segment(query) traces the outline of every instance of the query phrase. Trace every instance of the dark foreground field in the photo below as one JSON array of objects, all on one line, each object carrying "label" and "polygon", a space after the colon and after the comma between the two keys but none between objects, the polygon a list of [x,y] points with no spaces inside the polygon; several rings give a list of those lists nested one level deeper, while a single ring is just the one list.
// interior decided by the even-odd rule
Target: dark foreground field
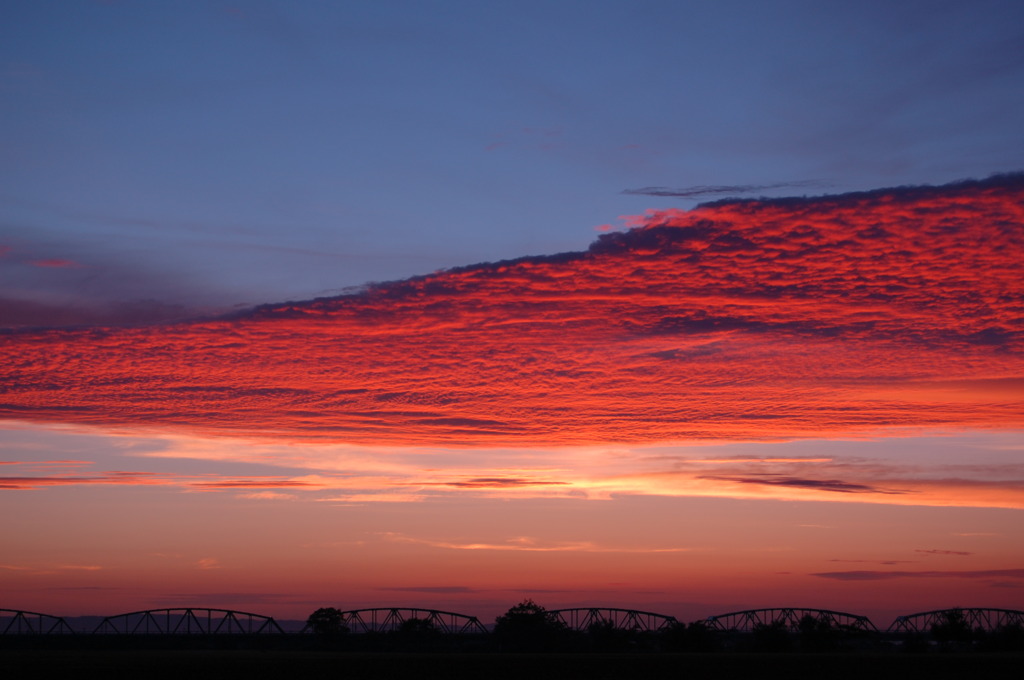
[{"label": "dark foreground field", "polygon": [[0,650],[0,667],[5,678],[171,678],[192,680],[206,678],[286,678],[300,680],[323,678],[351,680],[393,678],[460,680],[464,678],[533,680],[586,678],[590,680],[632,678],[685,680],[771,677],[833,679],[938,678],[1016,678],[1024,660],[1024,654],[935,653],[921,654],[749,654],[745,653],[699,654],[379,654],[302,651],[90,650]]}]

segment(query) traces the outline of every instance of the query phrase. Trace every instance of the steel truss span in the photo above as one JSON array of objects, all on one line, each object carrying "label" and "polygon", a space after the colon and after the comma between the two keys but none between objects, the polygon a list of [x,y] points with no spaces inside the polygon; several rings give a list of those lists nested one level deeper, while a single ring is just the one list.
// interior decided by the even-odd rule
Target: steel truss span
[{"label": "steel truss span", "polygon": [[[371,608],[341,611],[343,622],[351,633],[382,633],[400,631],[406,622],[414,620],[425,622],[434,630],[443,634],[479,634],[488,632],[477,617],[453,612],[418,608]],[[308,624],[302,632],[311,632]]]},{"label": "steel truss span", "polygon": [[807,620],[833,628],[874,632],[878,630],[868,617],[849,613],[818,609],[794,608],[768,608],[740,611],[709,617],[704,621],[711,629],[728,632],[752,632],[757,626],[783,626],[794,631],[799,630],[801,622]]},{"label": "steel truss span", "polygon": [[18,610],[0,609],[0,635],[49,634],[72,634],[72,630],[64,618],[41,613]]},{"label": "steel truss span", "polygon": [[132,612],[106,617],[93,632],[97,634],[172,634],[177,635],[248,634],[282,633],[284,632],[272,617],[252,613],[221,609],[193,608],[174,608]]},{"label": "steel truss span", "polygon": [[1024,628],[1024,611],[992,608],[954,608],[950,609],[929,611],[897,617],[887,630],[888,633],[902,633],[923,634],[930,633],[934,626],[946,625],[953,621],[961,621],[972,630],[982,629],[990,632],[998,629],[1017,626]]},{"label": "steel truss span", "polygon": [[651,612],[613,608],[573,608],[569,609],[550,610],[549,613],[554,615],[571,630],[584,631],[589,630],[593,625],[610,626],[618,630],[637,631],[659,631],[678,623],[675,617]]}]

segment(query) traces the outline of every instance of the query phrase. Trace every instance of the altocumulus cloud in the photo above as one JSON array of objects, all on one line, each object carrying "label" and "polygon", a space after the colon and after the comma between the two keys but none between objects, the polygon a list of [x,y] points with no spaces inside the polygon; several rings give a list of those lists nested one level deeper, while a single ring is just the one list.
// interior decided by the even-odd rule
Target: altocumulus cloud
[{"label": "altocumulus cloud", "polygon": [[[256,433],[269,438],[391,445],[522,446],[828,436],[895,426],[1013,428],[1022,426],[1024,298],[1020,265],[1024,258],[1024,174],[936,187],[903,188],[814,198],[722,201],[686,211],[650,212],[626,232],[604,234],[586,251],[481,264],[373,286],[356,294],[265,306],[220,319],[142,327],[10,331],[0,336],[0,418],[232,435]],[[830,491],[860,490],[831,485]]]}]

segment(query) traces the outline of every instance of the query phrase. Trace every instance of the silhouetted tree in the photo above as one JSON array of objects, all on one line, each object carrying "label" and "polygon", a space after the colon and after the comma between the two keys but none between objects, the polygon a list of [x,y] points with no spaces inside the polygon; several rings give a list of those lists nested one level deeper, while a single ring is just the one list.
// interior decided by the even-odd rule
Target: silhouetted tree
[{"label": "silhouetted tree", "polygon": [[407,651],[435,651],[441,647],[444,639],[441,633],[430,619],[413,617],[404,620],[394,631],[391,637],[398,648]]},{"label": "silhouetted tree", "polygon": [[800,648],[809,651],[825,651],[834,649],[838,642],[839,631],[826,619],[817,617],[811,614],[805,614],[798,623],[798,628],[800,635]]},{"label": "silhouetted tree", "polygon": [[713,630],[705,621],[695,621],[688,624],[686,630],[686,643],[688,651],[713,651],[719,649],[720,645],[720,641],[717,631]]},{"label": "silhouetted tree", "polygon": [[622,651],[632,648],[636,643],[636,636],[634,631],[626,630],[616,627],[614,621],[606,619],[599,619],[587,627],[587,639],[591,649],[602,652],[617,651]]},{"label": "silhouetted tree", "polygon": [[789,629],[785,621],[780,620],[772,623],[762,623],[754,625],[752,632],[754,646],[759,651],[777,652],[791,650],[792,642]]},{"label": "silhouetted tree", "polygon": [[973,634],[970,625],[961,609],[957,608],[941,612],[940,621],[932,625],[931,632],[933,639],[944,646],[967,643],[971,641]]},{"label": "silhouetted tree", "polygon": [[663,649],[670,651],[703,652],[720,650],[721,642],[718,633],[704,621],[695,621],[688,624],[676,621],[661,631],[662,645]]},{"label": "silhouetted tree", "polygon": [[988,651],[1024,651],[1024,628],[1019,624],[1013,623],[999,626],[987,634],[979,636],[977,630],[975,635],[979,642],[979,646]]},{"label": "silhouetted tree", "polygon": [[530,599],[526,599],[508,610],[505,614],[497,617],[494,634],[502,648],[513,651],[548,651],[558,646],[565,638],[566,626],[552,613]]},{"label": "silhouetted tree", "polygon": [[348,627],[344,625],[344,617],[343,612],[335,608],[331,607],[329,608],[321,608],[312,613],[307,619],[306,626],[313,632],[324,637],[330,637],[340,635],[349,631]]},{"label": "silhouetted tree", "polygon": [[405,636],[429,636],[438,634],[438,631],[431,620],[423,618],[411,617],[403,621],[397,629],[398,633]]}]

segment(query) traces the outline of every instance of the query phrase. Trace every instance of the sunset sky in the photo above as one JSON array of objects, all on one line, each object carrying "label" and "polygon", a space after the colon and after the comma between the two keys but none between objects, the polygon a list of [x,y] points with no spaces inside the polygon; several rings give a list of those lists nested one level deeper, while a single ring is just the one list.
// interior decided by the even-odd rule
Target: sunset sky
[{"label": "sunset sky", "polygon": [[817,607],[866,615],[883,628],[897,615],[954,606],[1024,609],[1024,87],[1024,6],[1017,2],[348,2],[82,2],[5,2],[0,9],[0,476],[0,607],[68,616],[179,606],[221,607],[301,620],[317,607],[427,606],[492,618],[527,596],[548,607],[639,607],[687,620],[753,607]]}]

